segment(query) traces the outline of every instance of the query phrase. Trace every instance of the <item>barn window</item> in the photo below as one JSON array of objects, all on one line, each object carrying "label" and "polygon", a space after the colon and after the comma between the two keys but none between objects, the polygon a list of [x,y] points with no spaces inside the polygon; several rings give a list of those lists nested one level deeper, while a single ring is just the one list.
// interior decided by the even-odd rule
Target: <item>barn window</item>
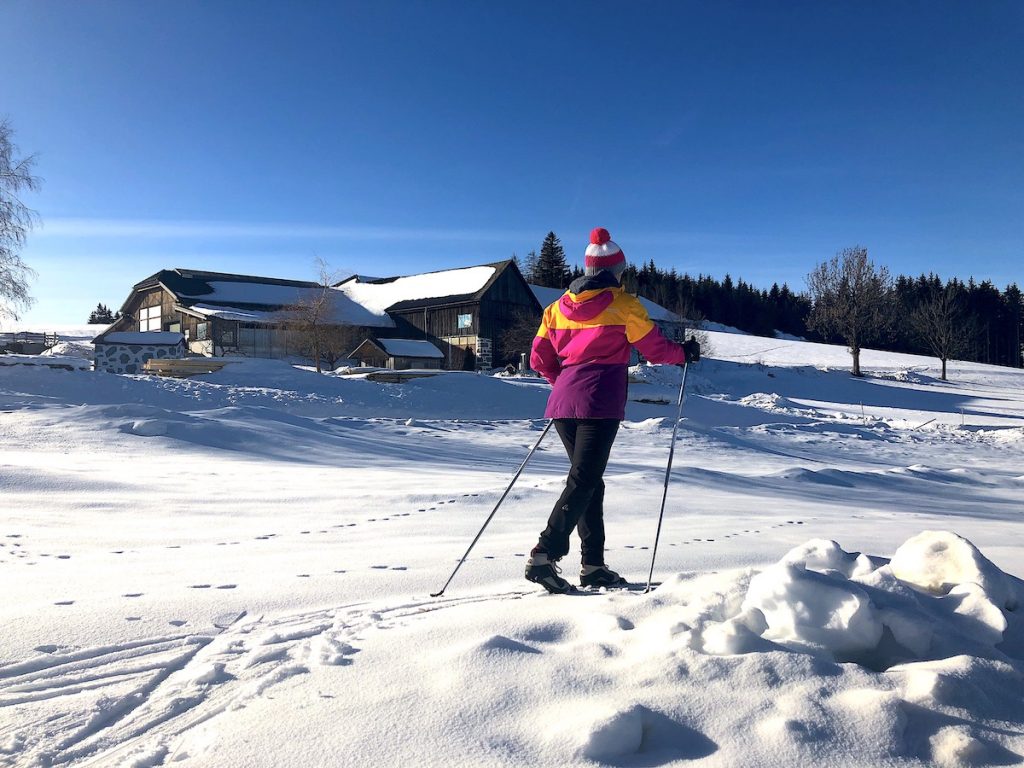
[{"label": "barn window", "polygon": [[209,326],[208,322],[198,322],[196,326],[196,339],[200,341],[206,340],[209,338],[208,331]]},{"label": "barn window", "polygon": [[156,306],[140,309],[139,316],[139,330],[142,332],[155,331],[161,331],[161,306]]},{"label": "barn window", "polygon": [[472,313],[468,314],[459,314],[457,318],[457,328],[461,330],[462,329],[470,329],[472,326]]}]

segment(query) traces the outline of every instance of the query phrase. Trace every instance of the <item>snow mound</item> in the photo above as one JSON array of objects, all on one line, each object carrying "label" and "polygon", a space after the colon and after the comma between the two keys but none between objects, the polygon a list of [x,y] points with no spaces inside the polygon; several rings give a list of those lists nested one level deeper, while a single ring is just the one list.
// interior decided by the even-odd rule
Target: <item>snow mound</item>
[{"label": "snow mound", "polygon": [[77,357],[92,361],[94,357],[94,347],[91,342],[77,341],[62,341],[39,354],[43,356],[52,357]]},{"label": "snow mound", "polygon": [[639,752],[643,737],[643,720],[641,708],[634,706],[619,710],[613,706],[600,704],[587,704],[577,717],[562,723],[562,733],[569,734],[575,743],[574,753],[578,757],[582,757],[601,762],[606,762]]},{"label": "snow mound", "polygon": [[893,574],[903,582],[935,595],[978,593],[993,602],[998,608],[1013,611],[1018,607],[1019,601],[1017,590],[1011,579],[989,560],[969,541],[953,533],[926,531],[905,542],[895,553],[890,563]]},{"label": "snow mound", "polygon": [[890,561],[844,551],[835,541],[812,540],[791,550],[777,563],[757,573],[749,572],[713,597],[704,597],[704,605],[694,605],[691,585],[685,581],[667,581],[656,593],[663,598],[686,595],[690,646],[711,654],[728,655],[783,649],[823,656],[834,661],[859,663],[871,669],[886,669],[902,662],[941,659],[963,654],[986,658],[1005,658],[1009,648],[1020,647],[1020,626],[1014,613],[1019,604],[1020,582],[998,568],[965,539],[950,532],[926,531],[905,542]]}]

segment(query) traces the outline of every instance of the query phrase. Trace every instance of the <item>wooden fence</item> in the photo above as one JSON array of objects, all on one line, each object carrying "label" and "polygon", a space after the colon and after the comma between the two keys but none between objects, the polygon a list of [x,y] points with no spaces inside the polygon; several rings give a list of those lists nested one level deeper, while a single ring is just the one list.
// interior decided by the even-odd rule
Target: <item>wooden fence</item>
[{"label": "wooden fence", "polygon": [[26,346],[33,346],[38,345],[48,349],[52,347],[58,343],[59,337],[56,333],[20,332],[0,332],[0,350],[6,350],[17,351]]}]

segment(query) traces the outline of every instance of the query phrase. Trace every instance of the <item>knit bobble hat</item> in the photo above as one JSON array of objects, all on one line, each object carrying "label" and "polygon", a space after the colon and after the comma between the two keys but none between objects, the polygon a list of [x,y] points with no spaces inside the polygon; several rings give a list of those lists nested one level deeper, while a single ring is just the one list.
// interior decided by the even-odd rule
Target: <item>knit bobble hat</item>
[{"label": "knit bobble hat", "polygon": [[620,278],[626,267],[626,260],[624,254],[619,246],[611,240],[609,232],[605,228],[597,227],[590,233],[590,244],[585,251],[585,275],[590,276],[595,275],[602,270],[607,270],[613,273],[616,279]]}]

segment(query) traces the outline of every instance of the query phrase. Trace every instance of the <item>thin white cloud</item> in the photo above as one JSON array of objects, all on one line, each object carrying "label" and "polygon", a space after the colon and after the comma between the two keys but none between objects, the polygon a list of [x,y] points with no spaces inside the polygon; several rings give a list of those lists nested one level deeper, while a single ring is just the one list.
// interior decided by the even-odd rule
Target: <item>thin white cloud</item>
[{"label": "thin white cloud", "polygon": [[44,220],[44,226],[37,231],[36,237],[86,238],[183,239],[249,239],[268,238],[291,239],[341,239],[363,241],[426,241],[443,242],[470,241],[474,242],[489,241],[499,242],[536,237],[536,233],[497,230],[335,226],[277,223],[257,223],[216,221],[52,218]]}]

